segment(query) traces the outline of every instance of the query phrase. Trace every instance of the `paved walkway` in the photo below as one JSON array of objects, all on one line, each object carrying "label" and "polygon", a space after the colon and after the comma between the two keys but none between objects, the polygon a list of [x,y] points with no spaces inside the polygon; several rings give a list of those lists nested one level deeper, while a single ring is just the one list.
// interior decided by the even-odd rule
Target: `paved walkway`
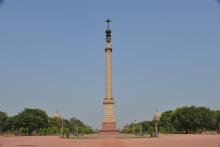
[{"label": "paved walkway", "polygon": [[164,135],[159,138],[155,139],[149,138],[142,138],[120,139],[62,139],[58,137],[42,136],[20,137],[12,137],[0,138],[0,147],[54,147],[220,147],[220,135]]}]

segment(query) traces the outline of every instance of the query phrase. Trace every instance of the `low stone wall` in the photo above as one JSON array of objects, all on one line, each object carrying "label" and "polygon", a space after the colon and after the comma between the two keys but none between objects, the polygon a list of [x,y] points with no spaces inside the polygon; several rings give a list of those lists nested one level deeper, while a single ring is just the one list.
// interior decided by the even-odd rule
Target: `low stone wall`
[{"label": "low stone wall", "polygon": [[18,134],[12,133],[0,133],[0,138],[9,137],[20,136]]},{"label": "low stone wall", "polygon": [[220,132],[212,131],[205,131],[207,132],[203,132],[200,134],[205,135],[220,135]]}]

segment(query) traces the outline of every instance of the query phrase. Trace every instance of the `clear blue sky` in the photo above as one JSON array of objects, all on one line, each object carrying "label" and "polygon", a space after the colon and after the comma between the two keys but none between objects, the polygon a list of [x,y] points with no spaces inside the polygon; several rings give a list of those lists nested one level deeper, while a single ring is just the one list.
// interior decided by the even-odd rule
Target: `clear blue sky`
[{"label": "clear blue sky", "polygon": [[216,0],[89,0],[1,0],[0,11],[0,110],[13,115],[27,107],[40,108],[47,111],[50,116],[58,109],[64,117],[69,118],[73,116],[77,117],[94,127],[100,128],[102,119],[102,102],[104,95],[104,77],[105,67],[104,58],[105,36],[104,32],[106,27],[104,20],[109,17],[113,20],[112,26],[113,68],[113,92],[116,102],[116,115],[119,126],[123,126],[124,124],[133,120],[141,121],[146,120],[151,120],[155,110],[163,111],[186,105],[206,106],[215,109],[220,109],[220,3]]}]

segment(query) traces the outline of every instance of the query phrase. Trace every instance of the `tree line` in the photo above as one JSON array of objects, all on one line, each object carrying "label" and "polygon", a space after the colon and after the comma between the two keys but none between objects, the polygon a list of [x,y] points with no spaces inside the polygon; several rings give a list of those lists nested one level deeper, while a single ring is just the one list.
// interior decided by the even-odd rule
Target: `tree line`
[{"label": "tree line", "polygon": [[88,134],[93,133],[93,129],[89,126],[85,124],[80,120],[76,118],[66,119],[59,117],[49,117],[46,112],[40,109],[36,109],[26,108],[21,112],[14,116],[8,116],[7,113],[0,111],[0,133],[15,133],[23,135],[64,135],[68,137],[70,135],[68,134],[79,135]]},{"label": "tree line", "polygon": [[[23,135],[64,135],[68,137],[70,133],[71,134],[76,135],[80,135],[94,133],[94,130],[89,126],[85,124],[80,120],[76,118],[66,119],[58,117],[49,117],[45,111],[38,109],[34,109],[26,108],[21,112],[14,116],[8,116],[7,113],[0,111],[0,133],[17,133]],[[180,107],[173,110],[166,111],[162,113],[158,127],[160,133],[200,133],[206,131],[219,131],[220,127],[220,110],[212,110],[206,107],[201,107],[189,106],[191,107],[183,106],[185,107]],[[123,127],[122,132],[142,135],[146,133],[152,134],[155,130],[155,123],[152,121],[145,121],[141,122],[133,122]]]},{"label": "tree line", "polygon": [[[206,107],[184,106],[185,107],[176,108],[173,112],[172,110],[166,111],[161,114],[161,116],[159,124],[159,131],[162,133],[201,133],[207,131],[218,131],[219,133],[220,125],[220,110],[212,110]],[[152,134],[155,130],[154,131],[155,127],[154,128],[155,123],[152,121],[143,121],[145,122],[141,122],[135,123],[133,122],[128,125],[124,126],[123,131],[125,133],[139,134],[148,133]]]}]

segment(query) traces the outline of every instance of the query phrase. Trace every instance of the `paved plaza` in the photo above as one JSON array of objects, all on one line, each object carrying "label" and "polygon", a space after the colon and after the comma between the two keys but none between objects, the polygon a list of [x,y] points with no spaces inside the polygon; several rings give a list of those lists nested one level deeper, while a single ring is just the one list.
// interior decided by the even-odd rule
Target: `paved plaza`
[{"label": "paved plaza", "polygon": [[220,135],[164,135],[159,138],[155,139],[149,138],[141,138],[119,139],[62,139],[58,137],[44,136],[19,137],[10,137],[0,138],[0,147],[29,147],[27,146],[34,147],[32,146],[41,147],[220,147]]}]

